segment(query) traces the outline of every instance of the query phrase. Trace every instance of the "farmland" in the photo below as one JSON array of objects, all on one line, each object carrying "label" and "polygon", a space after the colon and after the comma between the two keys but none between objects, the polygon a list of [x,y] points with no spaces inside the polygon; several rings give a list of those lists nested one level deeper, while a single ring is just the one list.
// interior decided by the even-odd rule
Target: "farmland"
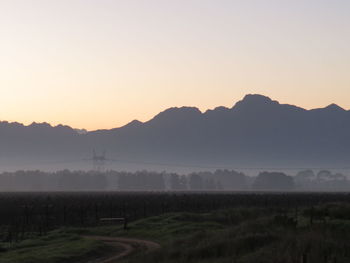
[{"label": "farmland", "polygon": [[[236,258],[237,262],[253,262],[255,256],[260,253],[270,253],[263,262],[271,262],[272,251],[280,245],[284,244],[291,255],[279,255],[289,262],[299,262],[295,258],[307,257],[313,262],[320,257],[336,257],[339,263],[349,257],[335,248],[335,243],[346,245],[342,240],[347,237],[348,226],[350,222],[350,193],[316,193],[222,192],[74,192],[29,193],[1,193],[0,197],[1,217],[1,243],[0,262],[66,262],[67,256],[73,263],[83,259],[112,253],[111,248],[101,242],[83,239],[83,235],[122,236],[152,240],[161,244],[163,248],[147,255],[142,259],[151,262],[196,262],[204,260],[208,262],[231,262],[231,258]],[[127,222],[127,231],[123,224],[101,224],[100,218],[125,218]],[[310,243],[313,239],[318,247],[325,246],[328,252],[325,256]],[[127,259],[131,262],[140,262],[137,253]],[[42,253],[42,246],[58,253]],[[333,244],[322,244],[323,240],[327,236]]]},{"label": "farmland", "polygon": [[297,209],[301,207],[311,207],[319,204],[335,202],[350,202],[350,194],[342,193],[270,193],[258,192],[254,193],[246,192],[234,193],[224,192],[101,192],[55,192],[51,193],[0,193],[0,200],[1,214],[0,221],[5,241],[16,241],[22,239],[29,234],[43,234],[50,230],[65,226],[78,227],[89,227],[98,226],[101,218],[125,218],[130,221],[162,214],[178,212],[190,212],[203,213],[223,209],[239,207],[277,208],[284,209]]}]

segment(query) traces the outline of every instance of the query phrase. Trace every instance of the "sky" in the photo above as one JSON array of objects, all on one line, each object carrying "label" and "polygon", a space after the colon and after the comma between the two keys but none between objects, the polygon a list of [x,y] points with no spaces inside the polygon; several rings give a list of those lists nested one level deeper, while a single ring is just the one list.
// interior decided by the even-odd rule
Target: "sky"
[{"label": "sky", "polygon": [[220,106],[231,107],[247,93],[262,94],[284,103],[294,104],[308,109],[326,106],[335,103],[350,110],[350,1],[344,0],[149,0],[0,0],[0,120],[15,121],[27,124],[34,122],[48,122],[54,125],[63,124],[90,130],[119,127],[135,119],[146,121],[169,107],[194,106],[203,111]]}]

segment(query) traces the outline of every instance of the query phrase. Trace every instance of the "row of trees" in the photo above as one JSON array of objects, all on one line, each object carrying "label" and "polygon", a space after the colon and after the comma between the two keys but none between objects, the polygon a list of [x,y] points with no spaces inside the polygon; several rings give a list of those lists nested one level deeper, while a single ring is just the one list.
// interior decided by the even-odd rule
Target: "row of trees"
[{"label": "row of trees", "polygon": [[188,175],[181,175],[174,173],[162,173],[145,171],[141,171],[133,173],[127,172],[108,171],[104,172],[88,171],[75,171],[64,170],[56,172],[28,171],[19,171],[11,173],[7,172],[0,174],[0,191],[71,191],[96,190],[100,191],[107,190],[176,190],[180,191],[191,190],[223,190],[234,191],[257,190],[277,190],[286,191],[286,190],[341,191],[350,190],[350,184],[346,176],[338,173],[334,174],[329,171],[322,171],[315,173],[311,170],[299,172],[296,176],[289,176],[283,173],[277,172],[263,172],[255,177],[250,177],[238,172],[231,170],[218,170],[214,172],[202,172],[192,173]]},{"label": "row of trees", "polygon": [[38,170],[34,171],[17,171],[12,173],[6,172],[0,174],[0,191],[63,191],[100,190],[195,190],[248,190],[247,178],[244,174],[233,171],[223,170],[218,170],[214,173],[208,172],[192,173],[188,175],[181,175],[173,173],[162,173],[145,171],[141,171],[133,173],[127,172],[108,171],[104,172],[88,171],[75,171],[65,170],[54,172],[44,172]]}]

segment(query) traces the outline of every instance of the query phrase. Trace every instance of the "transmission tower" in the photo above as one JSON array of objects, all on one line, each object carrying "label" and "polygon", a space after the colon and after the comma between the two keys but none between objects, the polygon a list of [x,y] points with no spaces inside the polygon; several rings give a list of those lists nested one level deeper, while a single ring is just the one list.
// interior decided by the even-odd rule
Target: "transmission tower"
[{"label": "transmission tower", "polygon": [[93,170],[96,171],[100,172],[104,171],[105,167],[106,160],[106,151],[104,150],[100,155],[96,153],[95,149],[93,149],[93,155],[92,159],[93,163]]}]

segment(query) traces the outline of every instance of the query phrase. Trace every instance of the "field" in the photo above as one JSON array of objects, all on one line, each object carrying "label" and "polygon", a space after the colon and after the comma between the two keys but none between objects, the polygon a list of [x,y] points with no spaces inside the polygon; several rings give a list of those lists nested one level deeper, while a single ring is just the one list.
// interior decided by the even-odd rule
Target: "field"
[{"label": "field", "polygon": [[[87,192],[83,193],[1,193],[0,198],[1,215],[0,220],[1,241],[0,252],[0,263],[37,263],[86,262],[114,254],[123,249],[88,237],[93,236],[137,238],[156,242],[161,245],[161,249],[147,253],[142,249],[135,249],[131,255],[122,259],[125,262],[237,262],[245,263],[256,262],[266,263],[287,262],[295,263],[350,262],[350,257],[348,241],[350,237],[350,195],[345,193],[271,193],[259,192],[255,193],[181,192]],[[110,225],[101,224],[100,218],[127,218],[126,230],[123,223]]]}]

